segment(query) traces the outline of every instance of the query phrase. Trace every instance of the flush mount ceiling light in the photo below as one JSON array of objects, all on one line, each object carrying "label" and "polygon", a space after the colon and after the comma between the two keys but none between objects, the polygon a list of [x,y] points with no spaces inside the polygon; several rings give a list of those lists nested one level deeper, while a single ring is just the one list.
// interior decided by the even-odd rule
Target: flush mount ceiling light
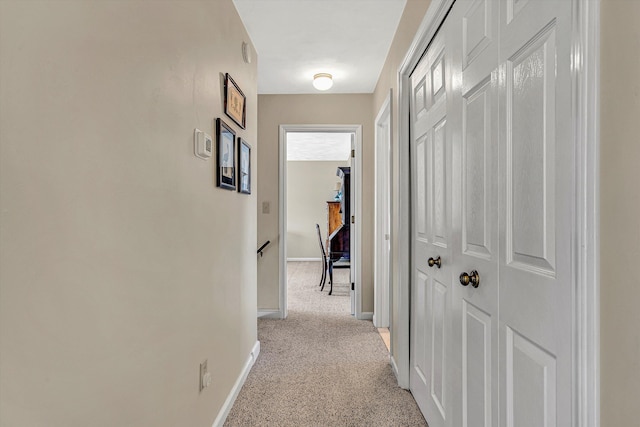
[{"label": "flush mount ceiling light", "polygon": [[313,80],[313,86],[318,90],[322,91],[327,90],[332,87],[333,83],[332,79],[332,75],[328,73],[319,73],[314,75]]}]

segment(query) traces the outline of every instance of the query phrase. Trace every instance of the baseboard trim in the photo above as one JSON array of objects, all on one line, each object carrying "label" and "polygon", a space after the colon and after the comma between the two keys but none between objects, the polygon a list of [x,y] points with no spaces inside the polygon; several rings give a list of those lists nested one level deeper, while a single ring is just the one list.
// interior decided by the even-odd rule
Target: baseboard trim
[{"label": "baseboard trim", "polygon": [[394,355],[390,355],[390,362],[392,369],[393,372],[397,380],[399,377],[397,364],[393,356]]},{"label": "baseboard trim", "polygon": [[282,319],[281,313],[279,310],[259,310],[258,313],[257,317],[260,318]]},{"label": "baseboard trim", "polygon": [[231,391],[224,403],[218,415],[213,423],[212,427],[222,427],[240,391],[246,380],[246,379],[260,352],[260,342],[256,341],[244,366]]},{"label": "baseboard trim", "polygon": [[321,260],[321,258],[317,257],[319,258],[287,258],[287,261],[301,262],[308,261],[315,261],[320,262]]},{"label": "baseboard trim", "polygon": [[373,320],[373,317],[374,313],[372,312],[362,312],[360,318],[360,320]]}]

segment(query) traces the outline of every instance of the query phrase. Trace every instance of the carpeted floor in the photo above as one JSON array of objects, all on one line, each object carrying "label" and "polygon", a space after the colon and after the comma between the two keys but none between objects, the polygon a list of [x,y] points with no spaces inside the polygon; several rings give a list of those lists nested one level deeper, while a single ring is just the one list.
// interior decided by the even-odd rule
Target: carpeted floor
[{"label": "carpeted floor", "polygon": [[389,355],[372,322],[355,320],[349,313],[349,270],[340,270],[335,273],[334,295],[329,296],[327,287],[321,293],[318,286],[321,270],[319,263],[297,262],[288,264],[288,285],[289,313],[287,320],[262,319],[258,320],[258,333],[261,344],[261,352],[226,421],[225,426],[421,426],[427,425],[410,393],[399,388],[389,364]]}]

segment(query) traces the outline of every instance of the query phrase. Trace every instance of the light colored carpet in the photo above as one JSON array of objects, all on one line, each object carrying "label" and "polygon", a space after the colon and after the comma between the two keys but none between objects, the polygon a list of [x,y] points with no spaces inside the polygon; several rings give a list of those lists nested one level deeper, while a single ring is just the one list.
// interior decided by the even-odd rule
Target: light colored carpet
[{"label": "light colored carpet", "polygon": [[327,287],[321,293],[318,286],[321,270],[319,263],[289,263],[289,315],[286,320],[258,319],[258,330],[261,352],[226,421],[225,426],[421,426],[427,425],[410,393],[399,388],[390,366],[388,353],[380,336],[370,321],[359,321],[349,315],[349,287],[348,270],[342,270],[333,278],[340,286],[334,285],[335,296],[329,296]]},{"label": "light colored carpet", "polygon": [[328,278],[322,293],[319,285],[322,272],[321,262],[287,262],[288,294],[288,311],[296,311],[320,313],[333,313],[350,314],[350,269],[334,269],[334,283],[332,295],[328,295],[330,287]]}]

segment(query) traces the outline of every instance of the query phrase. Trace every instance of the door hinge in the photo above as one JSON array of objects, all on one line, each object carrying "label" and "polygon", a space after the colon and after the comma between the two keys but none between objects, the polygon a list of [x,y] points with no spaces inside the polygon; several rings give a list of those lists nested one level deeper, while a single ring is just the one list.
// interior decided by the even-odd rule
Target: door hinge
[{"label": "door hinge", "polygon": [[355,284],[353,281],[351,284],[351,290],[354,291],[355,291]]},{"label": "door hinge", "polygon": [[354,224],[355,222],[355,217],[353,214],[351,217],[351,223]]},{"label": "door hinge", "polygon": [[354,158],[355,158],[355,149],[352,149],[351,152],[351,157]]}]

